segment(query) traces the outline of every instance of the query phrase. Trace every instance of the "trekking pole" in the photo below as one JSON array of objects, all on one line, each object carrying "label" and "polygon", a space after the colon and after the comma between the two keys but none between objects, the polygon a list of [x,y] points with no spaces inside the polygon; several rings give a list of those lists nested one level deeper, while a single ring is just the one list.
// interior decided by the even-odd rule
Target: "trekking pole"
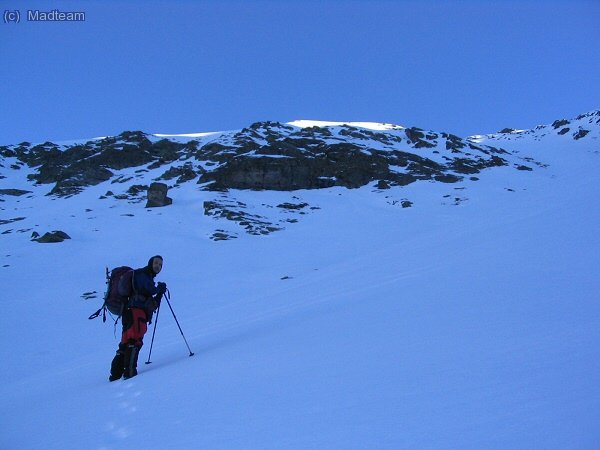
[{"label": "trekking pole", "polygon": [[164,296],[176,322],[180,332],[185,342],[189,352],[190,352],[189,357],[193,356],[194,354],[191,350],[182,330],[175,314],[169,300],[170,298],[170,293],[167,289],[167,295],[164,295]]},{"label": "trekking pole", "polygon": [[150,359],[153,346],[154,339],[160,310],[160,304],[157,309],[156,315],[155,324],[152,336],[150,349],[148,357],[148,361],[145,362],[145,364],[149,364],[151,363]]}]

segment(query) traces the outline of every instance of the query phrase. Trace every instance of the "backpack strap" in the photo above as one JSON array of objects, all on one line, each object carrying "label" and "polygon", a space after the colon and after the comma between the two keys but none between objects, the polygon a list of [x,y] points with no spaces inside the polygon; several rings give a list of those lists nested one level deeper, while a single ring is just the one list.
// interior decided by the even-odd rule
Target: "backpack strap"
[{"label": "backpack strap", "polygon": [[116,334],[117,324],[119,320],[119,318],[122,316],[118,316],[114,323],[114,328],[113,332],[116,339]]},{"label": "backpack strap", "polygon": [[135,285],[135,276],[136,272],[133,268],[132,270],[131,282],[132,296],[133,296],[137,294],[137,291]]},{"label": "backpack strap", "polygon": [[123,310],[128,309],[126,308],[131,308],[133,303],[133,300],[137,293],[137,290],[135,285],[135,281],[136,269],[131,269],[132,274],[131,275],[131,290],[132,294],[129,297],[126,305],[123,305]]},{"label": "backpack strap", "polygon": [[88,317],[88,320],[91,320],[96,318],[100,316],[101,313],[103,317],[103,322],[106,322],[106,311],[107,309],[104,303],[100,309],[99,309]]},{"label": "backpack strap", "polygon": [[[104,308],[104,304],[103,306],[87,318],[89,319],[87,320],[91,320],[97,318],[101,313]],[[104,314],[104,322],[105,320],[105,312]]]}]

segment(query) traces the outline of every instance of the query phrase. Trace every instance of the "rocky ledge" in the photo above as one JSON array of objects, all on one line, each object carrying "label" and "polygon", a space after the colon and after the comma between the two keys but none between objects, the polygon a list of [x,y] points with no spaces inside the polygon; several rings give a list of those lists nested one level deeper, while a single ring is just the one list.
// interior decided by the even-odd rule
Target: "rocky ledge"
[{"label": "rocky ledge", "polygon": [[[161,138],[138,131],[126,132],[114,137],[93,140],[76,145],[62,146],[51,142],[35,145],[25,142],[17,145],[0,147],[1,164],[17,170],[27,167],[33,171],[27,176],[33,185],[53,185],[47,194],[62,197],[75,195],[86,188],[106,181],[132,184],[133,197],[148,186],[134,181],[152,173],[150,182],[169,181],[169,188],[192,180],[202,185],[202,189],[217,191],[232,189],[277,190],[315,189],[337,186],[356,188],[375,181],[381,189],[406,185],[419,180],[433,180],[451,184],[488,168],[509,165],[521,170],[530,170],[529,165],[503,149],[478,144],[451,134],[392,126],[379,130],[349,125],[301,127],[273,122],[259,122],[241,130],[188,140]],[[22,194],[9,192],[4,195]]]}]

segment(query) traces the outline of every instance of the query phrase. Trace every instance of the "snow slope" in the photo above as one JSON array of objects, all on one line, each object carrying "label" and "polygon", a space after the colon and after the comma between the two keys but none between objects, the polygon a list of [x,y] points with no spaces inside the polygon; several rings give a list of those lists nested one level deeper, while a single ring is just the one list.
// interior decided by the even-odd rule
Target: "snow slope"
[{"label": "snow slope", "polygon": [[[143,448],[245,449],[552,448],[599,449],[600,386],[599,221],[600,132],[595,128],[582,140],[546,128],[524,133],[480,136],[472,139],[516,151],[548,164],[527,173],[506,167],[490,169],[478,180],[450,184],[421,182],[380,192],[373,187],[285,192],[232,192],[237,200],[266,205],[298,199],[319,207],[285,230],[265,236],[241,235],[238,239],[216,242],[207,239],[217,219],[203,215],[202,204],[208,194],[191,182],[171,192],[173,206],[146,210],[140,204],[98,199],[108,188],[102,183],[70,198],[58,199],[32,193],[31,198],[3,196],[2,218],[26,218],[0,226],[0,273],[3,309],[0,318],[0,356],[4,369],[0,392],[0,449],[115,449],[133,445]],[[195,357],[190,357],[169,308],[161,307],[151,363],[146,366],[152,327],[140,356],[139,377],[109,384],[107,371],[119,338],[110,324],[86,319],[102,302],[104,267],[125,264],[141,266],[156,252],[164,256],[164,268],[157,280],[166,281],[172,294],[171,303]],[[37,244],[16,229],[66,230],[73,238],[60,244]],[[414,201],[411,209],[399,206],[403,197]],[[83,294],[94,291],[98,298],[85,300]]]}]

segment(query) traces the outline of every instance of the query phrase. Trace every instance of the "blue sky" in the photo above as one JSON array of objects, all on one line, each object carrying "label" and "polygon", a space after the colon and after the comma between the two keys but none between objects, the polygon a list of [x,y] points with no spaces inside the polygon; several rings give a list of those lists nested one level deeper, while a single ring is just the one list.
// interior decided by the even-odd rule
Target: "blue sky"
[{"label": "blue sky", "polygon": [[266,1],[52,1],[2,1],[2,11],[19,10],[23,16],[28,9],[85,11],[85,23],[0,23],[1,91],[0,144],[61,140],[109,135],[132,129],[155,133],[178,133],[238,129],[260,120],[287,121],[298,119],[386,122],[466,135],[496,131],[504,127],[527,128],[600,108],[600,55],[594,48],[600,41],[600,2],[588,1],[345,1],[340,0]]}]

